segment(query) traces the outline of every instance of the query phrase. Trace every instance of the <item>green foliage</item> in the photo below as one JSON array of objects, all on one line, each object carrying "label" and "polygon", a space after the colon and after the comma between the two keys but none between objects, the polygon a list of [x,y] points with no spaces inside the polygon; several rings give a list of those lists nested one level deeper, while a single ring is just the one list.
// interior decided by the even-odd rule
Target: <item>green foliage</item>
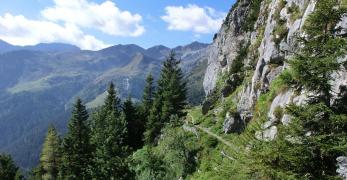
[{"label": "green foliage", "polygon": [[[341,17],[343,10],[335,7],[337,1],[331,0],[322,0],[317,2],[316,9],[307,20],[305,27],[306,36],[300,39],[303,46],[300,50],[290,62],[291,69],[285,71],[278,77],[284,82],[289,84],[297,90],[304,88],[310,93],[314,95],[305,105],[289,105],[286,109],[286,113],[292,116],[291,122],[288,126],[282,125],[278,126],[279,130],[276,139],[272,142],[255,141],[252,152],[252,157],[257,157],[254,163],[259,165],[257,171],[265,177],[272,179],[337,179],[336,172],[336,157],[346,155],[347,149],[347,140],[346,136],[347,118],[346,114],[340,100],[337,100],[333,108],[330,104],[331,96],[330,92],[331,88],[330,82],[332,73],[339,69],[340,65],[337,60],[340,57],[345,53],[345,40],[337,36],[333,35],[335,24]],[[275,116],[280,116],[283,112],[280,113],[275,111]],[[263,99],[261,97],[258,102],[267,102]]]},{"label": "green foliage", "polygon": [[42,172],[40,172],[40,174],[43,180],[54,180],[58,178],[59,172],[61,165],[61,149],[60,144],[61,146],[61,141],[54,127],[50,127],[44,142],[40,158],[40,168],[42,168]]},{"label": "green foliage", "polygon": [[282,108],[279,106],[277,106],[274,110],[274,116],[275,116],[277,120],[281,120],[283,116],[283,112],[284,113]]},{"label": "green foliage", "polygon": [[282,19],[281,18],[280,14],[281,10],[285,7],[287,1],[281,0],[278,5],[273,16],[273,17],[277,24],[274,29],[273,32],[273,40],[277,46],[278,45],[279,45],[282,40],[287,36],[289,30],[286,26],[286,21]]},{"label": "green foliage", "polygon": [[145,140],[147,144],[155,144],[156,138],[160,133],[161,129],[169,122],[170,122],[171,116],[176,116],[181,117],[185,115],[184,109],[186,104],[186,83],[183,76],[181,68],[179,67],[180,61],[176,59],[174,52],[171,52],[168,58],[164,61],[163,66],[160,77],[158,81],[158,85],[152,109],[151,109],[149,117],[147,124],[147,130],[145,133]]},{"label": "green foliage", "polygon": [[291,61],[289,62],[292,68],[292,76],[295,81],[292,85],[301,87],[306,89],[314,94],[313,101],[317,100],[323,100],[328,105],[330,104],[331,92],[331,86],[330,82],[332,79],[332,73],[341,67],[341,63],[338,62],[338,58],[342,57],[346,53],[347,45],[346,39],[335,35],[335,33],[341,30],[335,28],[337,22],[340,21],[343,15],[347,10],[340,8],[333,8],[336,4],[336,0],[324,0],[317,3],[316,11],[315,11],[310,15],[305,24],[304,29],[307,35],[304,37],[300,37],[299,40],[303,46]]},{"label": "green foliage", "polygon": [[231,95],[231,96],[228,97],[224,99],[224,102],[222,104],[222,110],[219,114],[219,117],[223,119],[224,119],[226,115],[228,112],[231,113],[236,113],[237,109],[235,101],[235,97]]},{"label": "green foliage", "polygon": [[[127,143],[129,147],[135,150],[138,149],[143,146],[143,136],[147,114],[143,113],[142,115],[138,113],[140,113],[140,107],[134,105],[130,97],[130,95],[127,100],[124,102],[123,107],[123,111],[125,115],[125,120],[127,123],[127,133],[128,131],[127,138]],[[145,106],[150,105],[150,102],[146,102],[149,103],[149,104],[143,106]],[[143,108],[146,109],[146,107]]]},{"label": "green foliage", "polygon": [[185,178],[188,175],[195,171],[196,163],[194,157],[197,152],[197,146],[194,140],[196,137],[188,133],[183,131],[180,127],[175,128],[171,127],[163,128],[163,133],[161,138],[159,141],[158,146],[153,147],[146,146],[133,154],[132,159],[132,168],[136,173],[136,179],[178,179],[181,177]]},{"label": "green foliage", "polygon": [[273,16],[274,19],[278,24],[281,20],[282,22],[281,18],[280,13],[283,8],[284,8],[287,3],[285,0],[280,0]]},{"label": "green foliage", "polygon": [[105,103],[100,110],[95,113],[93,117],[92,136],[92,142],[96,149],[93,155],[92,177],[98,179],[129,179],[132,175],[127,164],[127,157],[129,153],[127,142],[127,124],[124,113],[121,110],[121,104],[116,92],[115,92],[113,84],[111,83],[108,90],[108,94],[105,100]]},{"label": "green foliage", "polygon": [[298,19],[302,17],[303,13],[301,11],[299,6],[294,3],[292,5],[287,8],[288,12],[291,16],[290,15],[290,20],[293,22]]},{"label": "green foliage", "polygon": [[19,169],[15,164],[10,155],[2,154],[0,154],[0,179],[7,180],[19,180],[23,179],[22,175],[20,173]]},{"label": "green foliage", "polygon": [[249,51],[249,48],[250,44],[248,43],[244,43],[246,44],[245,46],[243,42],[242,44],[241,42],[241,46],[239,52],[238,50],[238,54],[232,63],[229,71],[230,71],[231,74],[242,72],[244,71],[244,62],[247,56]]},{"label": "green foliage", "polygon": [[333,178],[336,174],[335,159],[339,156],[344,155],[347,149],[346,127],[347,123],[347,116],[334,113],[323,103],[316,104],[309,104],[302,106],[290,105],[287,109],[287,113],[294,117],[289,126],[280,126],[279,134],[275,141],[270,143],[260,142],[254,147],[258,147],[253,151],[258,153],[253,155],[259,157],[265,163],[263,166],[268,167],[266,174],[270,174],[272,176],[277,176],[280,174],[296,178],[305,177],[302,179],[326,179]]},{"label": "green foliage", "polygon": [[150,147],[146,146],[143,147],[143,148],[136,151],[132,156],[131,169],[135,172],[136,176],[136,179],[141,180],[151,180],[164,179],[166,172],[166,168],[162,159],[156,155]]},{"label": "green foliage", "polygon": [[246,19],[243,21],[245,22],[242,27],[243,30],[246,31],[252,31],[254,28],[255,23],[257,20],[259,16],[261,5],[262,0],[252,0],[250,3],[249,13],[247,15]]},{"label": "green foliage", "polygon": [[143,111],[144,115],[148,116],[148,115],[153,104],[155,94],[154,79],[151,73],[147,75],[146,82],[146,83],[143,94],[142,101],[143,108],[144,112]]},{"label": "green foliage", "polygon": [[279,45],[280,43],[288,34],[289,29],[287,28],[285,23],[283,21],[279,21],[281,22],[274,28],[273,36],[274,35],[273,39],[276,45]]},{"label": "green foliage", "polygon": [[89,172],[89,168],[92,167],[92,157],[93,147],[90,140],[91,132],[89,125],[87,122],[89,116],[87,111],[81,100],[77,99],[72,112],[72,116],[69,123],[68,127],[68,131],[64,138],[63,145],[63,158],[62,173],[64,178],[69,179],[75,179],[79,178],[86,179],[90,179],[91,177]]}]

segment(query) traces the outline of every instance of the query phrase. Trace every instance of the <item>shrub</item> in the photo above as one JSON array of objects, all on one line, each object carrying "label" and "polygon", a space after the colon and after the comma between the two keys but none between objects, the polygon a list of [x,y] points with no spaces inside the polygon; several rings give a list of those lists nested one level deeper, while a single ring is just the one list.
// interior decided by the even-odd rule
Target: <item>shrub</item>
[{"label": "shrub", "polygon": [[278,120],[282,119],[283,115],[283,109],[279,106],[277,106],[274,110],[274,115],[277,120]]},{"label": "shrub", "polygon": [[262,0],[252,0],[250,6],[249,12],[245,20],[243,21],[245,22],[242,27],[243,30],[246,31],[252,31],[254,29],[254,25],[258,18],[260,11],[261,4]]},{"label": "shrub", "polygon": [[290,19],[293,22],[301,17],[302,17],[302,13],[299,7],[299,6],[294,3],[286,9],[289,11],[287,12],[291,14]]}]

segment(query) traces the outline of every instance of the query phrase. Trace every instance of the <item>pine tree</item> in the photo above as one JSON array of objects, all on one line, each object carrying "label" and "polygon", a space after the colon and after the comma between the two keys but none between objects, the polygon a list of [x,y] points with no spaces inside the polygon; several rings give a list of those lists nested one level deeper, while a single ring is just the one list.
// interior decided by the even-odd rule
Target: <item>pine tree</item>
[{"label": "pine tree", "polygon": [[91,161],[93,149],[90,140],[90,134],[91,134],[89,126],[87,123],[88,117],[88,113],[85,107],[82,103],[81,99],[77,99],[76,103],[75,103],[71,118],[68,127],[68,131],[64,139],[63,144],[63,167],[64,171],[63,174],[64,178],[71,179],[79,179],[77,178],[86,179],[91,179],[87,168],[91,165]]},{"label": "pine tree", "polygon": [[40,167],[41,165],[43,171],[42,174],[42,179],[45,180],[54,180],[58,178],[60,166],[61,166],[61,141],[54,127],[49,127],[48,132],[44,142],[40,158]]},{"label": "pine tree", "polygon": [[5,180],[18,180],[23,179],[22,175],[20,174],[19,169],[15,164],[10,155],[2,154],[0,154],[0,179]]},{"label": "pine tree", "polygon": [[127,144],[127,125],[124,113],[122,113],[120,101],[115,90],[114,89],[114,85],[111,83],[108,89],[108,94],[105,100],[105,103],[98,112],[95,113],[93,118],[94,122],[93,127],[93,143],[96,149],[95,149],[93,161],[92,175],[94,179],[125,179],[129,178],[130,174],[127,164],[128,149]]},{"label": "pine tree", "polygon": [[[159,135],[162,128],[172,119],[171,116],[175,116],[181,117],[185,115],[184,110],[186,103],[186,83],[183,78],[183,74],[181,68],[179,67],[180,61],[175,58],[175,53],[171,52],[169,56],[163,64],[163,67],[161,71],[161,75],[158,81],[158,86],[154,101],[150,113],[147,124],[145,135],[145,140],[147,144],[151,144],[155,143],[155,138]],[[175,119],[180,119],[178,118],[172,118]]]},{"label": "pine tree", "polygon": [[139,108],[134,105],[130,97],[130,95],[127,100],[124,102],[123,107],[123,111],[125,115],[125,119],[127,123],[127,133],[128,131],[127,139],[127,143],[133,150],[140,148],[143,144],[142,137],[144,130],[144,123],[143,118],[145,117],[140,118],[139,115]]}]

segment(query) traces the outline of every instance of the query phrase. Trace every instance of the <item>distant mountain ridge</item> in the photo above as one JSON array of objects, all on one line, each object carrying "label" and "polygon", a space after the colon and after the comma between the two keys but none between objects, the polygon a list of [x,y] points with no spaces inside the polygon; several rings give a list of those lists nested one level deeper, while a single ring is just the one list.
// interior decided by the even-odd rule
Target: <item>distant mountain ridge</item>
[{"label": "distant mountain ridge", "polygon": [[[120,97],[124,99],[130,95],[136,100],[141,100],[146,75],[150,72],[157,78],[160,71],[162,62],[171,50],[175,51],[178,58],[182,59],[182,67],[188,80],[193,80],[194,88],[189,88],[188,96],[197,104],[203,96],[202,80],[205,68],[200,68],[206,65],[207,54],[205,50],[209,44],[194,42],[185,46],[181,46],[171,49],[162,45],[156,46],[146,49],[134,44],[113,46],[97,51],[90,51],[82,50],[72,45],[58,43],[48,44],[40,44],[33,46],[15,46],[0,40],[0,138],[0,152],[10,152],[19,165],[23,168],[30,168],[38,162],[39,151],[47,128],[50,124],[55,124],[61,133],[65,132],[71,106],[77,97],[81,97],[90,109],[96,108],[102,103],[106,87],[110,82],[114,82]],[[193,72],[200,76],[194,76]]]},{"label": "distant mountain ridge", "polygon": [[50,52],[68,52],[81,51],[79,50],[81,49],[76,46],[68,44],[60,43],[41,43],[36,45],[20,46],[13,45],[6,42],[0,39],[0,54],[3,53],[14,51],[23,50],[35,51]]}]

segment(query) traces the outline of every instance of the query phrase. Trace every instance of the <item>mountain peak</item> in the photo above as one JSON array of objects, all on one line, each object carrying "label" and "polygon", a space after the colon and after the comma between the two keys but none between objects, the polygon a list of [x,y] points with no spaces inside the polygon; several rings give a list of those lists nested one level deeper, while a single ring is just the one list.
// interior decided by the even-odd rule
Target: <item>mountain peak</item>
[{"label": "mountain peak", "polygon": [[202,49],[207,47],[210,44],[203,43],[196,41],[193,42],[187,45],[183,46],[179,46],[175,48],[174,47],[174,51],[185,51],[189,50],[190,51],[194,51]]}]

